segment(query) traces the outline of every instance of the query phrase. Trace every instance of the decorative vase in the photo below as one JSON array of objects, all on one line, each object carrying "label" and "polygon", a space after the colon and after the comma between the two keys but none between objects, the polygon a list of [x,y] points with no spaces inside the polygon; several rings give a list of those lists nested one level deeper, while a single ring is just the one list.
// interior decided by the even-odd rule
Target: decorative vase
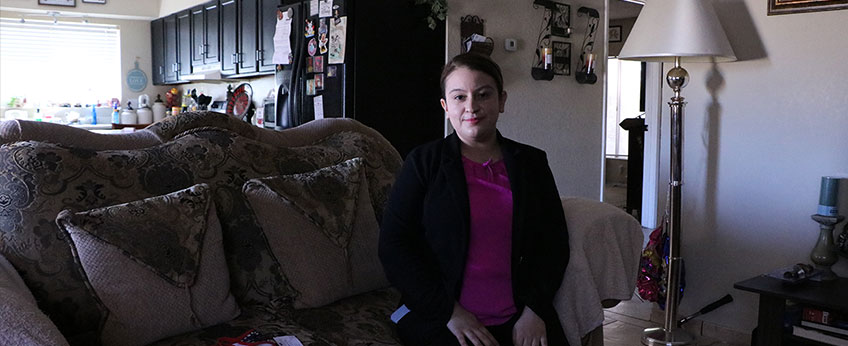
[{"label": "decorative vase", "polygon": [[820,224],[820,234],[817,242],[810,255],[812,261],[821,272],[817,279],[821,281],[828,281],[835,280],[837,277],[830,267],[838,261],[837,248],[834,242],[833,234],[834,226],[843,220],[845,216],[827,216],[815,214],[810,217]]}]

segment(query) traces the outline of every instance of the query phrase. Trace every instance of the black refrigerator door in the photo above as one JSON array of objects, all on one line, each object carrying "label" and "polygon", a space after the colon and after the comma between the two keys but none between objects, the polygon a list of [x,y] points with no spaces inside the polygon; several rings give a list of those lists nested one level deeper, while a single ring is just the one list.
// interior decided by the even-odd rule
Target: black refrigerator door
[{"label": "black refrigerator door", "polygon": [[302,81],[303,77],[304,50],[303,39],[300,28],[304,20],[304,4],[296,3],[289,5],[280,6],[279,10],[289,14],[293,18],[290,39],[292,50],[292,63],[285,65],[277,65],[275,78],[277,85],[276,105],[275,109],[276,117],[274,124],[275,129],[282,129],[294,127],[303,123],[302,117],[303,111],[303,85]]},{"label": "black refrigerator door", "polygon": [[[340,37],[344,38],[344,44],[350,54],[350,32],[344,31],[342,35],[330,36],[335,32],[331,27],[348,29],[345,23],[350,23],[347,16],[346,3],[352,0],[333,0],[331,16],[321,18],[319,9],[311,9],[311,2],[303,2],[305,20],[301,22],[300,34],[303,38],[304,61],[301,84],[304,92],[302,106],[304,112],[302,118],[305,123],[317,118],[336,118],[349,117],[350,108],[346,102],[348,89],[346,87],[348,79],[351,75],[350,66],[345,58],[342,63],[331,64],[329,50],[331,46],[330,41]],[[316,112],[315,105],[321,105],[322,109]],[[316,102],[316,98],[321,99],[320,103]]]}]

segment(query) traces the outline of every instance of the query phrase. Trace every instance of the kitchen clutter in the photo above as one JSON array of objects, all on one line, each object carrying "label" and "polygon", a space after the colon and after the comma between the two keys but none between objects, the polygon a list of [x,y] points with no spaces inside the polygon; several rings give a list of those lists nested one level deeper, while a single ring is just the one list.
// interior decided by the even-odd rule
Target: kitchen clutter
[{"label": "kitchen clutter", "polygon": [[[81,103],[74,104],[66,103],[57,104],[41,101],[29,102],[23,97],[14,97],[0,105],[0,120],[30,120],[65,124],[93,129],[121,129],[132,131],[163,120],[169,116],[175,116],[185,112],[209,110],[214,98],[200,89],[192,88],[183,89],[171,88],[163,94],[156,94],[155,101],[151,102],[151,95],[142,94],[132,98],[121,100],[117,98],[85,104]],[[230,99],[223,95],[220,102],[229,103],[240,111],[239,118],[244,119],[247,114],[253,112],[251,94],[249,92],[236,95],[229,94]],[[246,83],[239,86],[244,90],[250,87]],[[222,108],[215,111],[227,112]]]}]

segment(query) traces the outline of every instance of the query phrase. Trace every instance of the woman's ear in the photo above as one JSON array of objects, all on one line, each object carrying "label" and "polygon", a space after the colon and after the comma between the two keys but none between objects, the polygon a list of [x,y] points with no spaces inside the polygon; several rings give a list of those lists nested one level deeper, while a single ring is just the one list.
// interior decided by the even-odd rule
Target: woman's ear
[{"label": "woman's ear", "polygon": [[444,111],[447,112],[448,110],[446,101],[443,97],[441,100],[440,98],[440,103]]},{"label": "woman's ear", "polygon": [[507,93],[506,91],[502,91],[499,100],[499,112],[502,113],[505,111],[505,105],[507,98]]}]

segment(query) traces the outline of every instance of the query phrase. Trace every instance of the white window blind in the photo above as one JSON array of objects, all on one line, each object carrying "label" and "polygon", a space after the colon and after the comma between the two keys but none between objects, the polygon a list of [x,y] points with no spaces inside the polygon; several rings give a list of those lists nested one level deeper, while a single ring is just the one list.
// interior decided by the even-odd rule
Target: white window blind
[{"label": "white window blind", "polygon": [[67,103],[93,103],[99,100],[104,103],[112,98],[121,99],[120,30],[116,25],[89,24],[32,20],[27,19],[24,23],[21,19],[0,18],[0,102],[6,103],[13,97],[27,97],[27,106],[36,107]]}]

